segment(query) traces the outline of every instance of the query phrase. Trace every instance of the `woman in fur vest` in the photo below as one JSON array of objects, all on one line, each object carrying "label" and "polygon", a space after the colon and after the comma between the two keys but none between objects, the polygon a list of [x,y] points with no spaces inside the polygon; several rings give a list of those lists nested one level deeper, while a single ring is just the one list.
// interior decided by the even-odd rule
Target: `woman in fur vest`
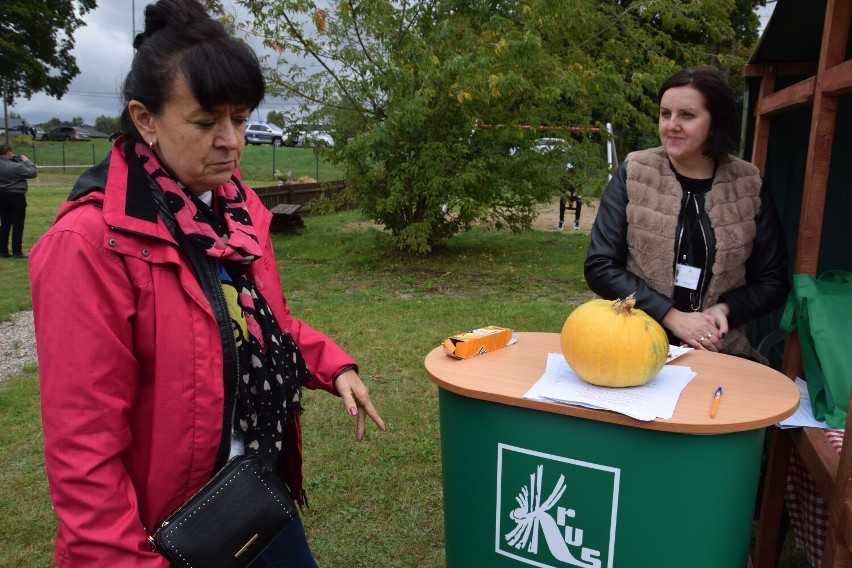
[{"label": "woman in fur vest", "polygon": [[671,343],[759,359],[745,335],[745,324],[782,306],[789,290],[788,259],[782,227],[768,191],[756,166],[730,155],[738,140],[739,124],[737,108],[731,89],[715,70],[705,67],[691,67],[678,72],[665,81],[658,93],[660,107],[658,125],[661,147],[629,153],[604,192],[592,233],[584,272],[591,290],[607,299],[623,298],[634,292],[638,306],[665,327]]}]

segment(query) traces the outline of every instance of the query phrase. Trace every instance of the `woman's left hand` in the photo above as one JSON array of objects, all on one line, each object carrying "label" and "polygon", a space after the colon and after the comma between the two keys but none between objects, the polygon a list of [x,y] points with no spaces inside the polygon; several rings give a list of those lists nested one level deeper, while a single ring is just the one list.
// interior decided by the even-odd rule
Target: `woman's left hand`
[{"label": "woman's left hand", "polygon": [[365,419],[368,415],[381,431],[386,431],[385,425],[371,401],[368,388],[362,382],[358,374],[353,368],[339,375],[335,380],[335,388],[340,395],[348,414],[352,416],[357,416],[356,435],[356,440],[362,440],[366,429]]},{"label": "woman's left hand", "polygon": [[684,346],[711,351],[717,351],[719,342],[718,325],[713,316],[702,312],[684,312],[672,307],[666,314],[661,323],[666,328],[682,341]]},{"label": "woman's left hand", "polygon": [[728,316],[730,312],[729,306],[725,303],[719,303],[704,309],[703,313],[710,316],[715,319],[718,332],[714,338],[713,343],[718,350],[722,348],[724,344],[724,338],[729,331]]}]

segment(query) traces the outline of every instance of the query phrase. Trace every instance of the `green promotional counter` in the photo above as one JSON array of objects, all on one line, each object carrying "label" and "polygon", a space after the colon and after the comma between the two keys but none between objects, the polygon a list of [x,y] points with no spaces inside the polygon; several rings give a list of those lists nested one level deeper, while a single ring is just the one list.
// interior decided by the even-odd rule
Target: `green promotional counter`
[{"label": "green promotional counter", "polygon": [[[518,566],[612,568],[738,568],[746,566],[765,428],[794,413],[800,394],[793,382],[770,368],[749,361],[715,353],[692,351],[672,363],[691,367],[698,374],[683,391],[672,419],[642,422],[617,413],[522,398],[544,372],[548,353],[560,353],[558,333],[517,333],[517,344],[466,360],[448,358],[440,346],[425,358],[426,371],[439,388],[447,568]],[[724,393],[716,418],[709,417],[714,390],[723,385]]]}]

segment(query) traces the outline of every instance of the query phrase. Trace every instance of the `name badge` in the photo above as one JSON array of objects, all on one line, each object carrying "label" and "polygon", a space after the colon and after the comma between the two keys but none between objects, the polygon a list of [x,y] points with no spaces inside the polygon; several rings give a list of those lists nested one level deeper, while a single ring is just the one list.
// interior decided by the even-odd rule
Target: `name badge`
[{"label": "name badge", "polygon": [[676,266],[674,278],[674,285],[692,290],[696,290],[701,276],[702,269],[684,264],[677,264]]}]

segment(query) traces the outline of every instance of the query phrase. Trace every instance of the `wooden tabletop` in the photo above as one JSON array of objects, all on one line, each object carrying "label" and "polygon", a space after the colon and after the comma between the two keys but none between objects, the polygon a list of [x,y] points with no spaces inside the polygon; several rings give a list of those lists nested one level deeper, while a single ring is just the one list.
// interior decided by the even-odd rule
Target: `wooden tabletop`
[{"label": "wooden tabletop", "polygon": [[[425,360],[426,373],[439,387],[466,397],[639,428],[694,434],[715,434],[745,431],[769,426],[792,415],[798,406],[800,395],[794,383],[784,375],[766,366],[741,358],[694,349],[671,363],[691,367],[697,374],[681,394],[672,418],[667,420],[640,421],[618,413],[587,408],[579,406],[524,399],[524,395],[544,373],[548,353],[561,353],[558,333],[519,332],[514,335],[519,340],[513,345],[465,360],[457,360],[445,355],[441,346],[430,352]],[[711,419],[709,414],[714,392],[721,385],[724,393],[716,417]]]}]

